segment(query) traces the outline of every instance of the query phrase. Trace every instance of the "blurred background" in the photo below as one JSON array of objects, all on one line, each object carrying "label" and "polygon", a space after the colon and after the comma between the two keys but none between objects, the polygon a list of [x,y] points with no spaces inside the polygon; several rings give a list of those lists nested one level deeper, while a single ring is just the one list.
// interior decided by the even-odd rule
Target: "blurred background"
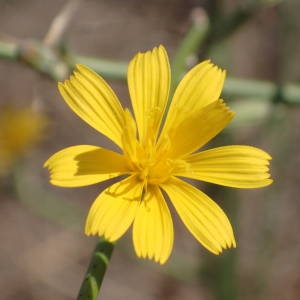
[{"label": "blurred background", "polygon": [[72,189],[54,187],[49,184],[47,171],[42,168],[44,161],[57,150],[76,144],[90,144],[113,147],[110,143],[77,117],[65,104],[57,91],[56,82],[67,77],[75,62],[86,63],[102,74],[109,82],[122,100],[124,105],[128,105],[128,95],[125,76],[126,64],[136,52],[147,50],[162,43],[167,49],[173,66],[175,81],[189,68],[200,60],[208,58],[226,70],[228,75],[223,95],[237,116],[229,127],[208,145],[247,144],[263,148],[273,156],[272,169],[274,184],[267,188],[252,190],[238,190],[206,184],[201,186],[228,214],[234,226],[238,247],[219,256],[212,255],[194,240],[175,215],[175,246],[169,261],[163,266],[136,258],[132,245],[130,231],[117,243],[101,291],[102,299],[109,300],[129,299],[157,300],[239,300],[300,300],[300,207],[299,194],[300,90],[300,2],[296,0],[283,1],[225,0],[112,0],[108,1],[94,0],[76,1],[0,0],[0,291],[0,299],[45,300],[59,299],[64,300],[75,299],[97,239],[84,236],[83,229],[86,215],[92,202],[106,185],[101,185]]}]

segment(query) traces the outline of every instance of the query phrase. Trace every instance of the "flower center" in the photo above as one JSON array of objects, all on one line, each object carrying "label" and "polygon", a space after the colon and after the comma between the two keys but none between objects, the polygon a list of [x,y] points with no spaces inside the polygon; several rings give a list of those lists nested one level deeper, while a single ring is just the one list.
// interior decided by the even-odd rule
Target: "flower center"
[{"label": "flower center", "polygon": [[145,187],[149,184],[159,184],[167,180],[171,175],[173,168],[173,161],[168,157],[169,149],[169,145],[168,140],[165,140],[158,145],[155,139],[154,132],[150,130],[146,138],[142,142],[137,139],[136,126],[134,121],[129,111],[125,110],[125,122],[123,140],[123,150],[127,160],[129,170],[132,175],[136,175],[139,180],[143,182]]},{"label": "flower center", "polygon": [[154,161],[149,160],[151,161],[142,162],[137,165],[137,169],[138,177],[139,179],[147,184],[158,184],[163,182],[168,179],[171,174],[171,167],[167,160],[157,161],[158,160]]},{"label": "flower center", "polygon": [[135,161],[131,159],[130,166],[131,164],[132,173],[138,176],[139,180],[143,181],[145,185],[153,184],[157,184],[161,183],[165,181],[171,176],[172,169],[172,161],[167,158],[166,154],[162,151],[158,151],[153,147],[147,147],[147,149],[141,147],[141,148],[137,153]]}]

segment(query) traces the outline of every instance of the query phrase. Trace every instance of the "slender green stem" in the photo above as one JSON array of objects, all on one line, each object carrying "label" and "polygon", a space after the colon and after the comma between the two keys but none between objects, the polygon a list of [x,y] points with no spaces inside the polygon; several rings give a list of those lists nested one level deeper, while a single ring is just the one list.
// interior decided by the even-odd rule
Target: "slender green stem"
[{"label": "slender green stem", "polygon": [[202,9],[197,8],[192,11],[191,17],[192,19],[192,24],[190,28],[185,35],[178,47],[173,60],[172,67],[172,72],[171,95],[174,90],[183,75],[185,74],[188,67],[188,59],[196,54],[199,48],[206,37],[209,29],[209,21],[207,16]]},{"label": "slender green stem", "polygon": [[67,53],[65,48],[61,49],[54,49],[36,40],[30,40],[32,41],[20,42],[12,42],[0,41],[0,59],[19,61],[25,63],[35,70],[47,76],[56,81],[64,80],[68,74],[75,66],[78,63],[84,64],[92,68],[106,78],[114,80],[125,80],[127,71],[127,62],[104,59],[72,54]]},{"label": "slender green stem", "polygon": [[[122,61],[115,61],[78,55],[74,55],[70,58],[66,57],[60,57],[53,49],[48,48],[37,42],[33,42],[24,47],[15,43],[0,41],[0,59],[15,60],[25,61],[31,67],[39,72],[44,74],[55,80],[63,80],[69,71],[74,68],[74,63],[81,63],[86,64],[92,68],[107,79],[116,80],[126,80],[127,63]],[[267,101],[274,98],[277,92],[280,101],[289,104],[300,104],[300,85],[288,84],[282,85],[279,90],[277,83],[247,79],[238,79],[230,77],[226,79],[224,88],[223,95],[229,99],[236,97],[243,98],[255,98]],[[184,43],[180,46],[182,50],[177,52],[177,63],[175,59],[173,66],[175,73],[175,77],[180,78],[182,68],[185,58],[195,50],[194,47],[201,43],[201,38],[195,38],[196,28],[192,28],[190,34],[190,38],[186,38]]]},{"label": "slender green stem", "polygon": [[90,57],[79,55],[75,55],[73,59],[73,65],[74,67],[74,63],[78,63],[83,64],[88,66],[100,74],[105,78],[115,80],[126,80],[127,70],[128,63],[127,62],[111,60],[98,58],[94,57]]},{"label": "slender green stem", "polygon": [[276,99],[277,102],[283,102],[289,104],[300,104],[300,86],[295,84],[287,84],[279,86],[275,83],[268,81],[261,81],[249,79],[239,79],[231,77],[228,77],[225,82],[225,85],[223,91],[223,96],[230,98],[254,98],[263,100],[267,101]]},{"label": "slender green stem", "polygon": [[16,44],[17,43],[0,41],[0,59],[15,60],[19,57],[19,50],[20,52],[19,46]]},{"label": "slender green stem", "polygon": [[98,243],[92,255],[90,263],[83,281],[78,295],[77,300],[96,300],[99,293],[102,282],[114,247],[114,244],[102,238],[101,238]]}]

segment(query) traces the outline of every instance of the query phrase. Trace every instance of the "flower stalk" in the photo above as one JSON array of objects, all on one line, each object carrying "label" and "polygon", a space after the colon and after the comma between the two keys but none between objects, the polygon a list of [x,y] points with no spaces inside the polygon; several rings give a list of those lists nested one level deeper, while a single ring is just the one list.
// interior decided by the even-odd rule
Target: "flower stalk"
[{"label": "flower stalk", "polygon": [[93,300],[97,299],[104,276],[109,262],[111,257],[114,246],[114,243],[109,242],[102,237],[98,242],[96,247],[92,255],[90,263],[83,281],[78,295],[77,300]]}]

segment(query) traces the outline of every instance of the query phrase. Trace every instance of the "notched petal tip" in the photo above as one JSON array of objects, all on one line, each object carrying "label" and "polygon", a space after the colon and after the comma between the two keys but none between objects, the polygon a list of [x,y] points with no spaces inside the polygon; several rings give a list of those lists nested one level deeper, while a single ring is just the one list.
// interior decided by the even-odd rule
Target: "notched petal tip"
[{"label": "notched petal tip", "polygon": [[76,65],[75,63],[75,68],[79,70],[82,69],[86,69],[87,67],[85,65],[77,63]]},{"label": "notched petal tip", "polygon": [[261,149],[262,153],[262,154],[267,161],[268,165],[272,159],[272,156],[268,153],[262,150]]},{"label": "notched petal tip", "polygon": [[169,258],[170,257],[167,257],[163,258],[154,258],[154,261],[159,264],[162,265],[166,263]]},{"label": "notched petal tip", "polygon": [[96,73],[94,71],[87,66],[82,64],[77,64],[76,63],[75,68],[73,72],[76,72],[76,68],[79,72],[89,71],[88,72]]},{"label": "notched petal tip", "polygon": [[230,241],[230,243],[228,243],[226,249],[235,248],[236,248],[236,244],[237,246],[236,241],[234,235],[232,235],[232,237]]},{"label": "notched petal tip", "polygon": [[[263,184],[262,187],[266,187],[272,184],[274,180],[270,178],[268,178],[268,180],[267,178],[264,182],[264,186]],[[271,177],[271,174],[267,174],[270,176],[268,177]]]},{"label": "notched petal tip", "polygon": [[62,82],[58,82],[57,85],[57,87],[61,95],[63,96],[65,85],[66,80]]},{"label": "notched petal tip", "polygon": [[165,48],[162,44],[159,45],[154,47],[150,50],[144,51],[145,52],[140,51],[135,54],[134,57],[135,58],[139,58],[144,55],[155,54],[155,52],[161,52],[165,55],[167,56],[167,52]]},{"label": "notched petal tip", "polygon": [[120,237],[119,236],[117,237],[106,234],[102,235],[103,234],[98,234],[99,237],[103,236],[106,240],[112,243],[116,242]]},{"label": "notched petal tip", "polygon": [[224,81],[225,77],[226,77],[226,73],[227,73],[225,69],[223,69],[216,64],[215,64],[210,58],[205,60],[200,63],[202,65],[209,65],[209,68],[210,70],[215,72],[215,74],[219,73]]},{"label": "notched petal tip", "polygon": [[235,116],[235,112],[231,110],[231,109],[226,103],[224,99],[221,98],[217,100],[218,105],[219,104],[222,111],[230,116],[230,120],[231,119]]},{"label": "notched petal tip", "polygon": [[159,264],[161,265],[165,264],[168,260],[170,256],[171,255],[165,256],[160,256],[158,257],[154,255],[150,255],[145,253],[137,252],[137,249],[135,249],[136,256],[141,259],[145,259],[154,261],[154,262]]},{"label": "notched petal tip", "polygon": [[67,79],[62,82],[58,82],[57,87],[59,91],[59,92],[64,100],[68,99],[70,97],[69,92],[70,94],[68,87],[70,83],[71,82]]},{"label": "notched petal tip", "polygon": [[232,236],[230,241],[227,241],[226,244],[223,244],[222,247],[218,247],[220,248],[216,251],[212,251],[212,249],[207,249],[214,254],[219,256],[221,254],[225,251],[233,248],[236,248],[236,242],[234,236]]},{"label": "notched petal tip", "polygon": [[222,76],[223,74],[224,78],[227,76],[227,70],[223,69],[219,69],[222,71]]},{"label": "notched petal tip", "polygon": [[49,159],[47,159],[43,164],[43,168],[48,168],[49,166]]},{"label": "notched petal tip", "polygon": [[[160,44],[157,48],[159,52],[161,52],[165,55],[167,56],[167,52],[164,46]],[[154,50],[156,48],[155,46]]]}]

